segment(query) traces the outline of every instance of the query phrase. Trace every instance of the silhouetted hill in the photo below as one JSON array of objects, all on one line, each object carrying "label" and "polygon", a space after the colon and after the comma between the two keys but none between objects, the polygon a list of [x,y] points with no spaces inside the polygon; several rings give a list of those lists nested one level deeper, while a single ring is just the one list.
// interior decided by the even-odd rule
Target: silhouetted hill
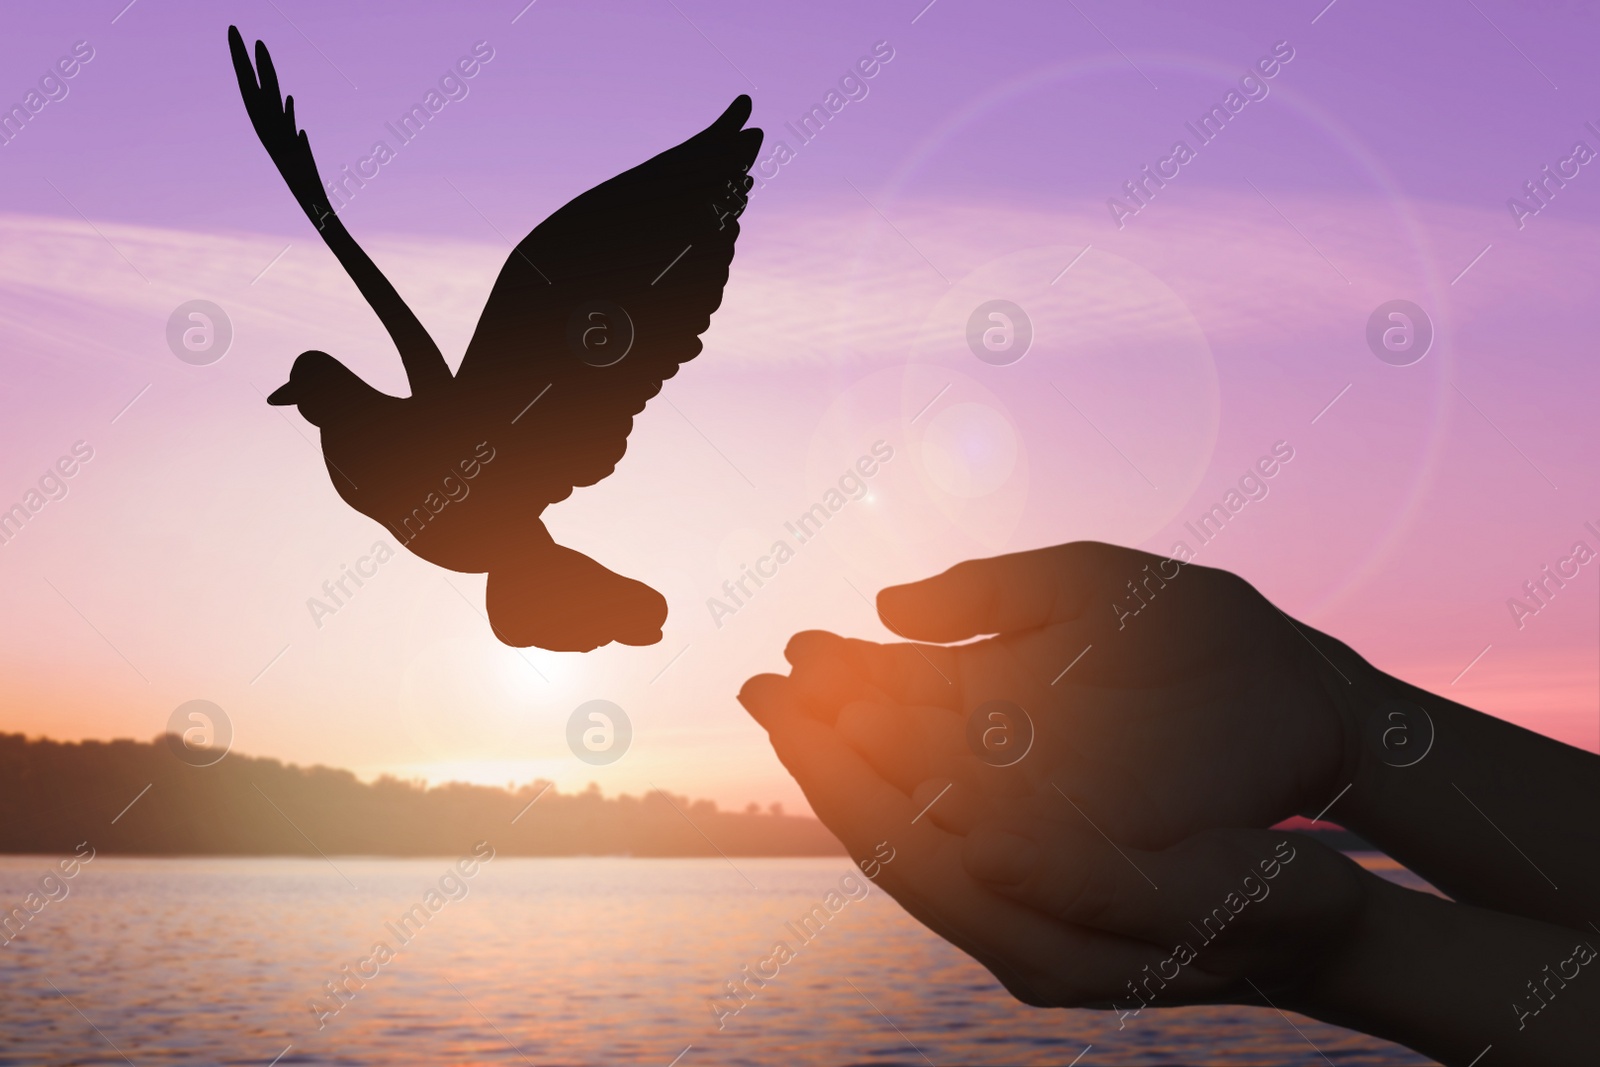
[{"label": "silhouetted hill", "polygon": [[515,791],[456,783],[430,788],[388,777],[364,784],[348,771],[316,766],[305,768],[231,753],[212,767],[196,768],[178,759],[166,739],[68,743],[0,733],[0,853],[67,853],[86,840],[101,854],[186,855],[461,855],[485,839],[502,855],[739,856],[843,855],[843,847],[820,823],[809,817],[719,811],[714,802],[660,793],[605,799],[596,789],[565,795],[541,782]]}]

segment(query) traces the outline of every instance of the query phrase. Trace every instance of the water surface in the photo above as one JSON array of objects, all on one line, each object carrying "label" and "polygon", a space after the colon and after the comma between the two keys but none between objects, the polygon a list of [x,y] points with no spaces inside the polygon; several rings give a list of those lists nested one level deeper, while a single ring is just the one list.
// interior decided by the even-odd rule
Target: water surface
[{"label": "water surface", "polygon": [[[800,944],[785,925],[821,902],[851,868],[838,859],[707,860],[496,858],[459,882],[448,878],[430,913],[424,896],[452,871],[450,859],[131,859],[101,856],[89,863],[0,954],[0,1064],[271,1064],[409,1065],[536,1064],[750,1065],[789,1064],[1040,1064],[1117,1065],[1406,1065],[1432,1062],[1372,1038],[1264,1008],[1149,1009],[1120,1030],[1114,1013],[1031,1009],[1012,1000],[985,970],[911,919],[881,891],[847,903],[720,1032],[707,1005],[744,966],[764,959],[778,939]],[[15,907],[54,863],[53,857],[0,857],[0,907]],[[342,964],[373,974],[335,1014],[324,983],[343,978]],[[405,945],[387,926],[416,904],[428,915]],[[381,966],[371,954],[380,939],[400,950]]]}]

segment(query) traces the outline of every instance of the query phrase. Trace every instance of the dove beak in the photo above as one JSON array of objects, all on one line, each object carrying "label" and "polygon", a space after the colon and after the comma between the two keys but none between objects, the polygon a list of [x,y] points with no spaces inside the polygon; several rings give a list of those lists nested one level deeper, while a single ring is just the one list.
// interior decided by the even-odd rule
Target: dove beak
[{"label": "dove beak", "polygon": [[291,382],[280,387],[266,398],[269,405],[278,406],[295,406],[298,402],[293,390],[293,383]]}]

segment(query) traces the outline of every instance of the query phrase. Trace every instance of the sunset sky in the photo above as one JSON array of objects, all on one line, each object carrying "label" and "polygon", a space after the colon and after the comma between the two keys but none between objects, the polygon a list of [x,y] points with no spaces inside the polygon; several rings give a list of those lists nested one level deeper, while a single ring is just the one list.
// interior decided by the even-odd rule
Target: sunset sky
[{"label": "sunset sky", "polygon": [[[61,738],[155,737],[180,703],[207,698],[227,711],[239,752],[438,780],[596,782],[609,794],[659,787],[733,804],[805,802],[733,695],[752,672],[781,668],[784,639],[802,627],[883,636],[868,597],[966,558],[1091,537],[1166,553],[1279,441],[1294,454],[1196,559],[1241,572],[1281,606],[1414,683],[1593,751],[1600,742],[1600,560],[1519,620],[1507,602],[1582,542],[1600,552],[1600,433],[1593,294],[1600,271],[1600,163],[1586,163],[1520,221],[1506,203],[1585,144],[1600,153],[1596,11],[1560,0],[1294,3],[1060,2],[755,5],[703,0],[355,5],[101,0],[17,9],[0,44],[0,104],[17,103],[82,40],[93,54],[0,152],[0,510],[21,502],[79,441],[93,453],[0,552],[0,729]],[[545,513],[554,536],[663,591],[672,611],[660,644],[571,655],[502,647],[481,615],[484,577],[447,572],[401,551],[335,613],[315,621],[306,602],[388,534],[336,497],[307,422],[264,401],[303,349],[325,349],[389,392],[406,392],[399,360],[381,327],[284,188],[240,104],[224,37],[230,21],[267,42],[326,178],[357,162],[480,41],[493,56],[340,214],[456,363],[511,244],[571,197],[700,130],[743,92],[767,135],[725,298],[698,357],[643,412],[616,474]],[[736,613],[713,618],[712,599],[880,440],[894,452],[852,500]],[[609,767],[581,764],[565,746],[568,714],[590,699],[614,700],[633,720],[633,748]],[[172,310],[196,298],[222,306],[235,333],[225,358],[203,367],[178,360],[165,340]],[[1393,367],[1367,347],[1368,316],[1396,298],[1422,306],[1437,336],[1420,362]],[[1020,362],[991,366],[966,343],[973,309],[1000,298],[1025,309],[1035,338]],[[1121,226],[1107,202],[1182,139],[1194,155]],[[876,49],[889,57],[809,143],[788,129]],[[1188,130],[1277,47],[1277,69],[1208,144]]]}]

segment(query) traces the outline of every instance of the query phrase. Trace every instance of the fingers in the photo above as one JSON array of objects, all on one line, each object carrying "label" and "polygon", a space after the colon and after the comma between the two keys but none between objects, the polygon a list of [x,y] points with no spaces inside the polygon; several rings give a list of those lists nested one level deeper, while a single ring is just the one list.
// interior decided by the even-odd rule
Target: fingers
[{"label": "fingers", "polygon": [[935,743],[919,727],[919,719],[926,718],[899,704],[876,701],[853,701],[840,710],[836,724],[839,736],[870,763],[874,770],[903,793],[910,795],[919,783],[941,774],[945,769],[932,750]]},{"label": "fingers", "polygon": [[797,689],[786,677],[769,674],[752,677],[740,691],[739,700],[766,729],[777,755],[801,786],[817,814],[855,855],[871,855],[877,842],[892,830],[896,849],[915,840],[937,846],[945,836],[930,822],[913,823],[916,812],[909,796],[876,773],[859,754],[849,747],[834,729],[807,715]]},{"label": "fingers", "polygon": [[791,681],[782,675],[764,673],[753,676],[745,682],[736,699],[758,723],[770,732],[772,728],[768,723],[780,713],[788,699],[785,692],[791,688]]},{"label": "fingers", "polygon": [[942,643],[961,641],[979,635],[1011,632],[1077,619],[1114,576],[1155,556],[1092,542],[1078,543],[960,563],[941,574],[919,582],[884,589],[878,596],[879,614],[894,632],[909,639]]},{"label": "fingers", "polygon": [[886,696],[902,703],[957,708],[959,704],[957,650],[904,644],[887,644],[845,638],[823,631],[806,631],[793,636],[784,653],[794,668],[794,677],[811,691],[835,701],[834,708],[853,700]]},{"label": "fingers", "polygon": [[797,633],[786,646],[785,655],[792,666],[791,678],[798,689],[809,713],[823,722],[834,723],[843,705],[860,700],[887,700],[888,696],[868,679],[849,642],[835,635],[819,631]]},{"label": "fingers", "polygon": [[738,697],[765,728],[780,759],[796,778],[819,818],[842,840],[854,857],[875,857],[883,841],[893,850],[893,861],[880,863],[875,881],[920,920],[983,962],[1021,999],[1034,1004],[1104,1004],[1119,996],[1125,979],[1160,961],[1163,951],[1135,941],[1058,923],[986,889],[963,871],[959,840],[919,813],[912,799],[879,776],[833,729],[805,713],[797,688],[780,675],[761,675],[748,681]]},{"label": "fingers", "polygon": [[[818,818],[838,837],[853,857],[875,857],[888,849],[894,860],[877,866],[867,859],[860,865],[876,873],[875,881],[933,930],[971,952],[997,972],[1020,970],[1002,961],[1007,952],[987,945],[984,936],[965,934],[961,917],[992,915],[994,909],[981,901],[986,895],[968,879],[959,877],[959,858],[948,835],[929,820],[918,820],[910,798],[881,778],[827,726],[806,714],[797,689],[783,676],[767,674],[748,680],[738,698],[765,729],[781,762],[797,780]],[[1027,979],[1016,979],[1019,986],[1027,987]],[[1013,951],[1023,948],[1020,937]]]},{"label": "fingers", "polygon": [[919,784],[911,792],[911,799],[919,814],[916,818],[932,820],[939,828],[953,834],[964,836],[987,820],[993,819],[1002,814],[995,801],[969,786],[959,782],[934,777]]},{"label": "fingers", "polygon": [[901,791],[911,796],[928,781],[957,784],[960,810],[973,812],[967,819],[950,824],[942,816],[955,805],[941,801],[939,824],[962,834],[973,819],[991,804],[1024,796],[1029,786],[1022,776],[982,764],[968,748],[963,718],[943,708],[909,707],[885,701],[857,701],[841,709],[836,726],[840,737],[868,761],[875,771]]},{"label": "fingers", "polygon": [[[1161,873],[1158,856],[1127,849],[1121,851],[1086,825],[1077,828],[1061,821],[1032,818],[1010,818],[977,826],[963,843],[963,864],[968,873],[1008,897],[1056,918],[1157,943],[1167,940],[1174,933],[1168,921],[1168,905],[1150,871]],[[1182,894],[1181,888],[1168,887],[1169,897]]]},{"label": "fingers", "polygon": [[1065,818],[1016,817],[985,822],[968,833],[963,845],[963,869],[1002,895],[1066,922],[1075,923],[1161,945],[1186,942],[1197,947],[1217,935],[1263,885],[1256,864],[1273,856],[1271,840],[1284,836],[1252,831],[1239,834],[1224,832],[1199,834],[1165,851],[1144,851],[1114,844],[1086,822]]},{"label": "fingers", "polygon": [[[942,828],[962,835],[979,820],[991,814],[997,797],[1024,794],[1027,784],[1016,775],[1000,776],[974,759],[967,747],[962,717],[940,707],[908,707],[881,697],[867,700],[851,700],[838,710],[834,725],[840,738],[861,755],[878,775],[913,800],[916,809]],[[791,684],[806,713],[825,721],[814,710],[815,692],[799,682],[799,670]]]}]

